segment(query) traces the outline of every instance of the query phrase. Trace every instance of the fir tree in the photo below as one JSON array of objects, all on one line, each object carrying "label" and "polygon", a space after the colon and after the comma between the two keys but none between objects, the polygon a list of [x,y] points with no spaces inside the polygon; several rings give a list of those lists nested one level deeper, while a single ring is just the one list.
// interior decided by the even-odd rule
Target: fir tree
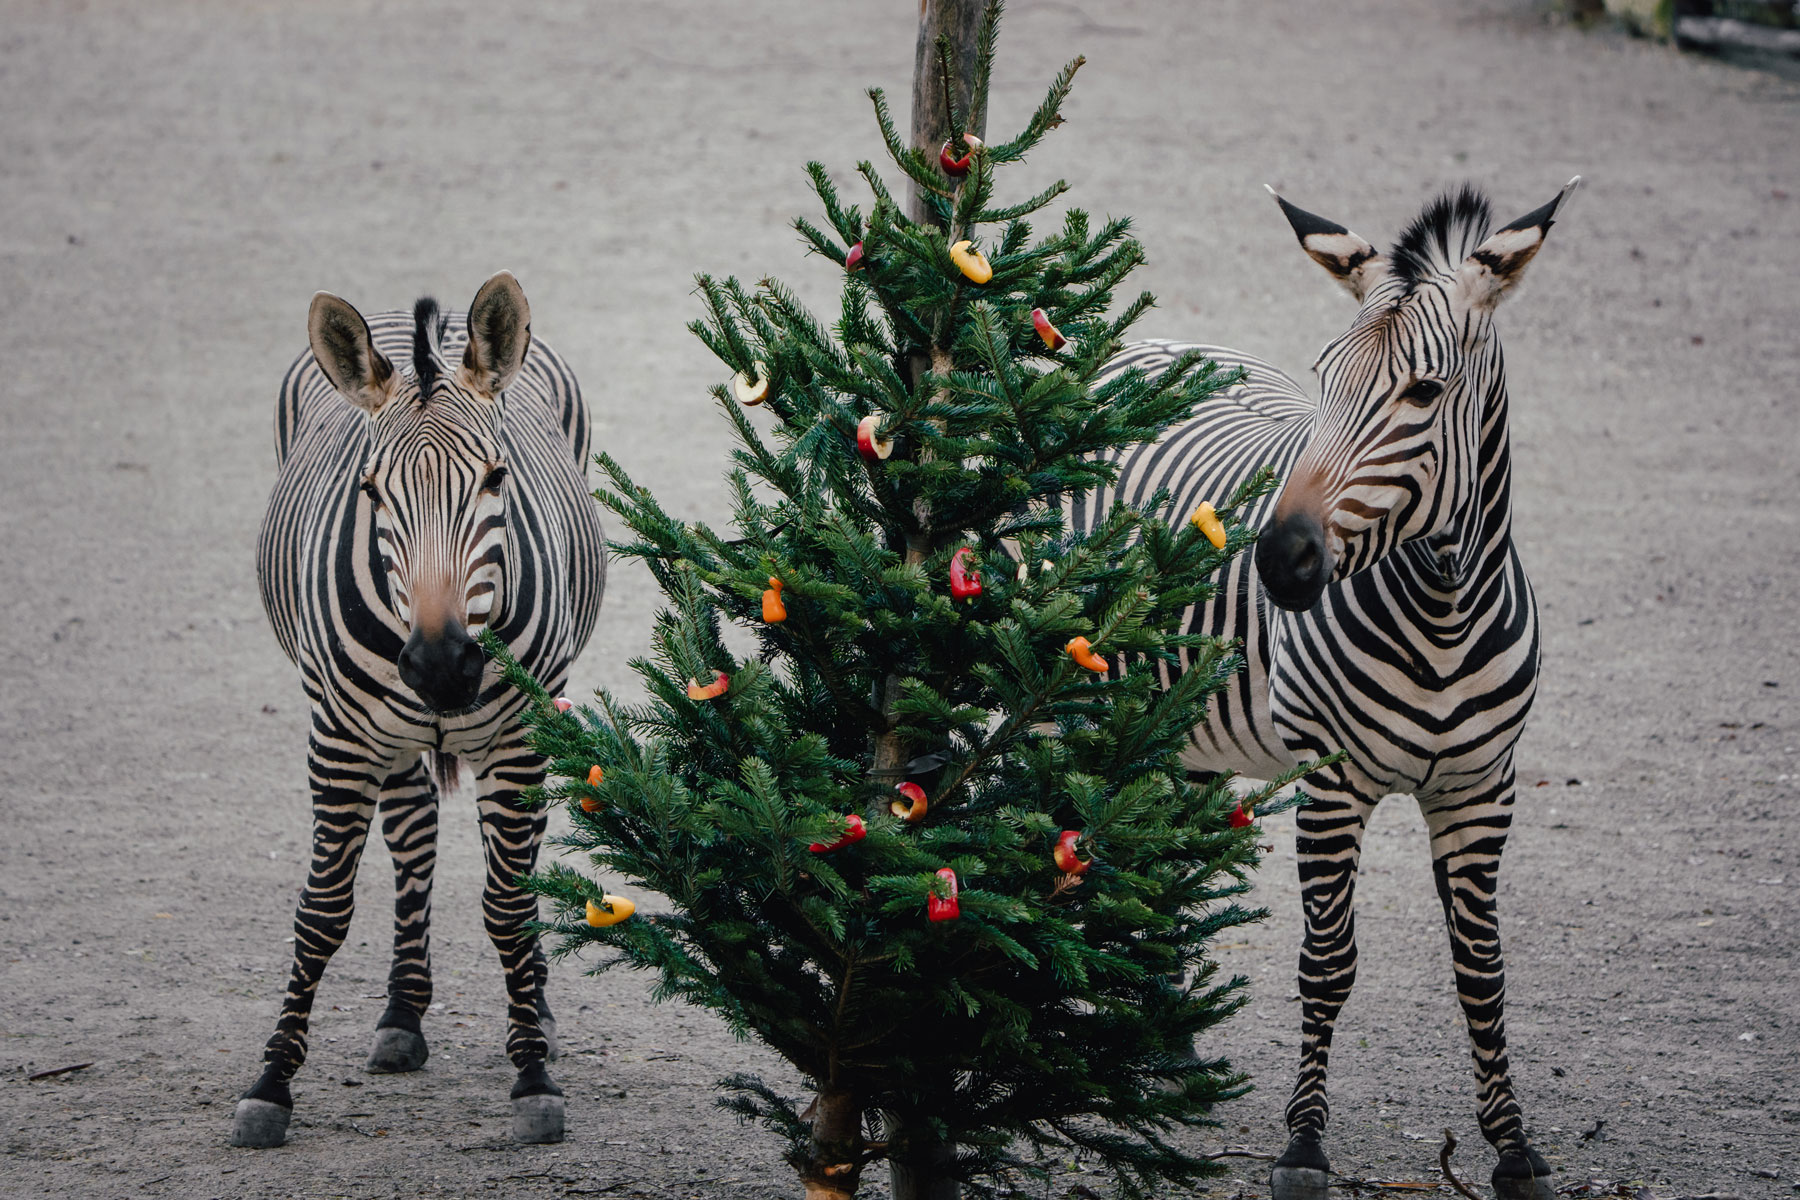
[{"label": "fir tree", "polygon": [[[713,393],[734,430],[731,533],[681,521],[604,454],[601,499],[631,532],[615,551],[643,560],[667,598],[649,659],[634,662],[650,698],[561,711],[509,660],[509,677],[534,693],[534,742],[566,780],[543,793],[572,807],[568,846],[599,872],[668,897],[673,913],[619,921],[597,878],[554,864],[533,878],[563,955],[596,945],[657,977],[656,996],[701,1005],[790,1061],[815,1094],[804,1108],[753,1077],[725,1080],[728,1107],[779,1132],[810,1197],[851,1197],[868,1163],[932,1164],[974,1187],[1072,1152],[1097,1156],[1129,1193],[1214,1172],[1173,1137],[1246,1088],[1245,1076],[1194,1045],[1243,1003],[1242,980],[1221,978],[1205,950],[1216,933],[1260,916],[1240,903],[1257,836],[1223,785],[1191,782],[1177,759],[1208,698],[1240,665],[1233,648],[1180,632],[1180,617],[1250,535],[1234,525],[1221,549],[1158,497],[1142,507],[1118,506],[1086,537],[1067,531],[1062,505],[1113,476],[1107,451],[1152,439],[1232,380],[1192,354],[1159,375],[1095,379],[1152,298],[1141,294],[1112,316],[1114,290],[1144,257],[1126,222],[1067,211],[1058,230],[1037,240],[1026,218],[1056,201],[1064,183],[1010,205],[995,198],[995,178],[1056,126],[1080,58],[1065,67],[1018,138],[988,147],[963,141],[970,114],[950,111],[953,174],[900,140],[880,90],[869,93],[889,157],[925,194],[930,221],[909,222],[870,163],[857,168],[874,197],[869,213],[843,203],[822,165],[807,165],[829,228],[796,222],[805,245],[843,271],[841,312],[828,325],[776,281],[698,280],[707,315],[691,328],[737,377]],[[999,5],[983,25],[971,108],[984,111]],[[758,652],[741,660],[721,636],[727,622],[754,633]],[[1068,338],[1058,350],[1034,323],[1037,309]],[[1181,658],[1186,669],[1165,689],[1156,668]],[[1220,501],[1225,515],[1269,485]]]}]

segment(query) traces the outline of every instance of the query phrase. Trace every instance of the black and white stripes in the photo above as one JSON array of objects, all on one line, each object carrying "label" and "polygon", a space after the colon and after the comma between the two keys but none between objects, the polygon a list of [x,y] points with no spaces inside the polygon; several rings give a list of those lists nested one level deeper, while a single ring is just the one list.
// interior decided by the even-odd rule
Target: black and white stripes
[{"label": "black and white stripes", "polygon": [[543,779],[543,761],[528,749],[518,719],[524,698],[491,671],[471,632],[490,626],[547,686],[558,690],[598,619],[605,569],[602,529],[584,478],[589,426],[575,379],[559,356],[529,335],[529,309],[515,279],[502,272],[480,290],[467,317],[422,299],[412,313],[388,311],[367,321],[336,296],[315,297],[310,323],[312,346],[287,373],[277,407],[276,440],[280,469],[259,540],[258,564],[264,604],[279,643],[298,668],[313,711],[307,759],[314,828],[310,868],[295,916],[293,969],[262,1076],[239,1105],[236,1144],[280,1145],[292,1100],[286,1084],[306,1057],[312,998],[326,963],[348,933],[359,857],[378,808],[396,877],[394,959],[371,1069],[416,1070],[427,1054],[420,1021],[431,1001],[429,925],[440,781],[466,763],[474,781],[487,868],[482,911],[506,976],[509,1005],[507,1051],[521,1074],[516,1099],[536,1114],[522,1132],[536,1141],[560,1134],[560,1095],[542,1067],[553,1051],[553,1024],[543,1000],[544,958],[527,924],[536,917],[536,901],[515,880],[534,866],[545,817],[517,803],[522,789]]},{"label": "black and white stripes", "polygon": [[[1285,486],[1242,517],[1261,529],[1256,556],[1233,561],[1212,602],[1191,612],[1188,628],[1242,641],[1248,665],[1235,689],[1217,697],[1193,739],[1190,766],[1258,777],[1342,750],[1347,758],[1304,778],[1298,849],[1306,925],[1299,969],[1303,1036],[1299,1078],[1286,1114],[1291,1139],[1271,1178],[1278,1200],[1322,1200],[1329,1173],[1321,1142],[1327,1116],[1326,1069],[1334,1023],[1357,973],[1353,894],[1363,831],[1374,806],[1389,793],[1414,794],[1425,816],[1476,1073],[1480,1127],[1501,1154],[1493,1183],[1506,1198],[1547,1194],[1549,1166],[1529,1147],[1508,1071],[1503,1016],[1505,985],[1495,906],[1496,873],[1513,812],[1513,749],[1534,694],[1538,649],[1535,601],[1512,542],[1506,382],[1493,305],[1516,283],[1577,181],[1552,203],[1490,235],[1486,201],[1469,189],[1432,203],[1387,255],[1341,226],[1281,202],[1304,249],[1362,304],[1356,320],[1318,358],[1322,397],[1316,406],[1278,369],[1233,351],[1202,348],[1226,366],[1244,365],[1248,378],[1156,444],[1122,455],[1119,483],[1069,511],[1074,526],[1087,529],[1117,499],[1142,500],[1166,486],[1181,512],[1224,498],[1260,467],[1272,466]],[[1190,347],[1147,342],[1126,349],[1108,369],[1159,368]]]}]

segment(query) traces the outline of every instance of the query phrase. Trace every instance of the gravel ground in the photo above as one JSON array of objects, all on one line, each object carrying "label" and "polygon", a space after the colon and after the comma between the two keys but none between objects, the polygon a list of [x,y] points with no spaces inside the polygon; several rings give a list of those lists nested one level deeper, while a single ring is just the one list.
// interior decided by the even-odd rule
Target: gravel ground
[{"label": "gravel ground", "polygon": [[[797,1192],[769,1142],[713,1108],[712,1080],[732,1069],[784,1073],[701,1012],[650,1004],[644,978],[554,972],[571,1140],[550,1149],[508,1143],[502,983],[477,919],[479,860],[472,810],[446,822],[439,877],[433,1058],[415,1077],[368,1077],[360,1071],[384,980],[388,875],[378,849],[361,881],[363,915],[323,984],[290,1147],[260,1154],[227,1148],[230,1113],[273,1023],[306,843],[302,696],[255,599],[252,539],[273,474],[271,403],[317,288],[374,310],[429,292],[459,306],[500,266],[519,274],[543,336],[580,372],[604,446],[679,512],[719,519],[725,430],[704,393],[720,372],[687,333],[693,272],[779,275],[823,303],[834,272],[799,254],[787,221],[810,209],[800,165],[816,156],[843,178],[878,149],[861,89],[909,90],[913,6],[671,0],[659,5],[0,1],[0,489],[0,541],[14,614],[0,685],[0,1195],[33,1197],[454,1196],[763,1197]],[[1590,1179],[1647,1182],[1659,1195],[1789,1196],[1800,1184],[1799,650],[1795,396],[1800,356],[1800,84],[1552,23],[1523,0],[1019,3],[1006,25],[992,126],[1015,127],[1065,58],[1089,56],[1062,129],[1016,184],[1066,175],[1089,210],[1135,214],[1161,304],[1140,332],[1240,345],[1301,375],[1351,307],[1299,251],[1260,183],[1383,242],[1441,185],[1470,177],[1491,189],[1502,220],[1542,204],[1574,173],[1589,181],[1500,321],[1511,353],[1518,536],[1545,610],[1545,677],[1519,760],[1526,791],[1503,878],[1514,1068],[1530,1126],[1566,1189]],[[1348,1177],[1433,1182],[1440,1129],[1457,1130],[1465,1175],[1488,1174],[1421,822],[1410,802],[1391,801],[1374,821],[1361,888],[1363,970],[1333,1056],[1332,1163]],[[1255,982],[1255,1003],[1220,1039],[1259,1085],[1200,1146],[1276,1151],[1299,1035],[1292,979],[1299,927],[1290,824],[1279,824],[1258,894],[1274,915],[1220,955]],[[634,689],[625,661],[645,645],[655,597],[644,572],[619,568],[576,685]],[[1212,1196],[1263,1193],[1263,1164],[1234,1158]],[[1074,1163],[1049,1196],[1088,1178]]]}]

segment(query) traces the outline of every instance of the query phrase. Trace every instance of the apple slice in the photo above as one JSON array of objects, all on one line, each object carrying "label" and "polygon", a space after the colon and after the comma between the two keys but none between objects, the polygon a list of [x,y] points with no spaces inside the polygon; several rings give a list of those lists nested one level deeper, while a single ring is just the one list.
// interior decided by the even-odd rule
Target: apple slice
[{"label": "apple slice", "polygon": [[864,266],[865,254],[863,243],[859,240],[851,247],[846,256],[845,265],[846,271],[854,272]]},{"label": "apple slice", "polygon": [[750,373],[740,371],[734,375],[731,385],[733,396],[741,404],[747,407],[759,406],[769,395],[769,381],[767,368],[762,361],[754,361]]},{"label": "apple slice", "polygon": [[1042,308],[1033,309],[1031,316],[1035,330],[1048,348],[1054,352],[1066,345],[1067,339],[1048,318]]},{"label": "apple slice", "polygon": [[690,699],[697,701],[705,701],[714,699],[724,694],[729,686],[729,678],[726,672],[719,670],[712,684],[702,685],[690,676],[687,682],[687,694]]},{"label": "apple slice", "polygon": [[1253,817],[1244,807],[1241,799],[1237,807],[1229,816],[1229,825],[1233,828],[1241,828],[1249,826],[1253,823]]},{"label": "apple slice", "polygon": [[1068,830],[1062,832],[1052,852],[1053,860],[1058,868],[1068,874],[1077,876],[1085,873],[1091,865],[1091,859],[1087,860],[1081,859],[1076,852],[1076,846],[1080,836],[1078,831]]},{"label": "apple slice", "polygon": [[906,800],[895,800],[890,803],[890,810],[895,816],[904,820],[910,824],[915,824],[923,820],[928,807],[926,794],[920,785],[912,782],[906,782],[898,785],[896,789]]},{"label": "apple slice", "polygon": [[981,252],[974,249],[970,240],[965,239],[957,242],[950,247],[949,254],[953,262],[970,281],[977,284],[985,284],[991,280],[993,273],[991,265]]},{"label": "apple slice", "polygon": [[857,428],[857,448],[862,457],[870,462],[885,460],[892,454],[894,447],[894,439],[890,437],[884,438],[877,435],[876,430],[881,420],[880,414],[870,414],[861,419]]},{"label": "apple slice", "polygon": [[981,140],[972,134],[965,134],[962,139],[967,148],[960,158],[956,156],[953,149],[955,142],[947,140],[940,149],[939,164],[947,176],[960,179],[969,173],[974,151],[984,148]]},{"label": "apple slice", "polygon": [[565,697],[557,697],[552,702],[555,709],[560,713],[567,713],[573,706],[571,701]]}]

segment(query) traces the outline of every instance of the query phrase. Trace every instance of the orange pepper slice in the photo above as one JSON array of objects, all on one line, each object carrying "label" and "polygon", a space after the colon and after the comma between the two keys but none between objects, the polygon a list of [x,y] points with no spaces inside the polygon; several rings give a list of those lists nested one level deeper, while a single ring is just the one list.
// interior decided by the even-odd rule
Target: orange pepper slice
[{"label": "orange pepper slice", "polygon": [[1107,661],[1092,651],[1089,641],[1084,637],[1076,637],[1066,644],[1065,650],[1078,665],[1097,673],[1105,673],[1108,669]]},{"label": "orange pepper slice", "polygon": [[765,623],[774,624],[785,622],[788,614],[781,598],[782,584],[779,578],[769,577],[769,588],[762,593],[762,616]]},{"label": "orange pepper slice", "polygon": [[601,905],[589,900],[586,905],[586,921],[591,926],[604,928],[617,924],[629,918],[635,911],[635,902],[627,898],[607,894],[603,896]]}]

